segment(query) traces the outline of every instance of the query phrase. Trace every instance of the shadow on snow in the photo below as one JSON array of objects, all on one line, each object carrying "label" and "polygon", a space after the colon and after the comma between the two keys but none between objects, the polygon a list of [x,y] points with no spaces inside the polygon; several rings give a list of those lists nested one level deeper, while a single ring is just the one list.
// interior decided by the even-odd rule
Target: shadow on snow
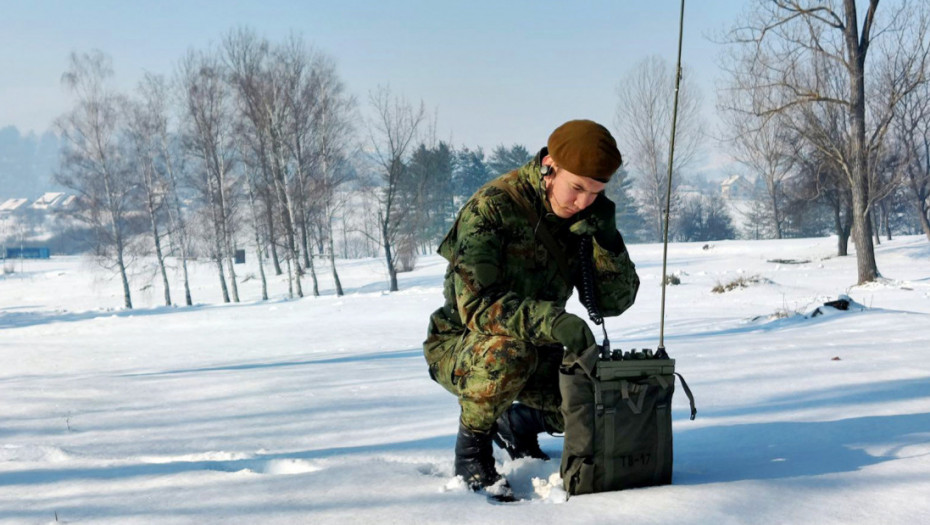
[{"label": "shadow on snow", "polygon": [[[452,434],[421,439],[372,445],[336,447],[298,452],[275,454],[265,454],[252,458],[232,460],[177,461],[161,463],[146,463],[98,467],[63,469],[41,469],[0,472],[0,486],[21,485],[31,485],[79,480],[104,480],[123,479],[144,476],[157,476],[172,475],[198,471],[236,472],[248,470],[260,473],[265,472],[270,462],[278,460],[310,460],[357,455],[366,455],[403,452],[413,452],[429,449],[451,450],[455,439]],[[307,473],[311,476],[317,470],[312,470]]]},{"label": "shadow on snow", "polygon": [[53,323],[65,323],[76,322],[107,318],[125,318],[177,314],[205,310],[213,308],[243,308],[288,302],[288,298],[275,300],[252,302],[230,303],[216,305],[196,304],[192,306],[163,306],[150,308],[128,309],[105,311],[65,312],[47,312],[43,311],[21,312],[0,311],[0,329],[13,328],[21,328]]},{"label": "shadow on snow", "polygon": [[341,357],[335,357],[319,359],[310,359],[295,361],[285,361],[269,363],[256,363],[210,367],[172,370],[165,371],[125,374],[121,377],[153,376],[222,371],[235,371],[311,365],[352,363],[388,359],[397,359],[422,357],[423,352],[420,348],[401,351],[389,351],[358,354]]},{"label": "shadow on snow", "polygon": [[[778,422],[710,427],[677,432],[675,448],[676,462],[675,483],[687,485],[720,482],[772,479],[822,475],[853,471],[889,460],[898,459],[900,450],[909,445],[927,445],[930,441],[930,413],[888,416],[872,416],[822,422]],[[877,456],[866,452],[864,447],[883,447],[885,452]]]},{"label": "shadow on snow", "polygon": [[[832,421],[795,422],[787,421],[713,426],[689,429],[687,425],[676,426],[676,484],[689,485],[711,483],[815,476],[855,471],[868,466],[904,457],[909,446],[925,449],[930,442],[930,413],[853,417]],[[145,476],[171,475],[194,471],[237,472],[243,470],[265,472],[273,460],[312,460],[338,457],[350,462],[366,461],[367,457],[408,452],[442,451],[450,452],[454,443],[454,435],[441,435],[415,440],[398,440],[359,446],[342,446],[276,454],[265,454],[241,460],[180,461],[80,468],[59,468],[0,472],[0,486],[41,484],[84,479],[118,479]],[[782,409],[834,407],[839,416],[854,412],[860,404],[927,397],[930,393],[927,379],[914,379],[905,381],[890,381],[812,391],[797,397],[778,396],[759,406],[704,413],[710,416],[760,413]],[[409,357],[414,351],[384,353],[375,358]],[[676,410],[676,420],[682,420],[687,416]],[[558,454],[553,454],[553,461],[558,462]],[[558,445],[548,439],[546,445]]]},{"label": "shadow on snow", "polygon": [[[780,422],[719,426],[677,431],[675,483],[681,485],[815,476],[853,471],[889,460],[899,459],[902,449],[911,445],[927,445],[930,428],[930,413],[862,417],[822,422]],[[431,450],[451,451],[455,436],[442,435],[422,439],[357,446],[334,447],[298,452],[261,455],[253,458],[234,460],[181,461],[81,468],[38,469],[0,472],[0,486],[46,484],[66,481],[123,479],[144,476],[164,476],[196,471],[236,472],[246,470],[263,473],[272,460],[311,460],[337,457],[344,458],[385,454]],[[866,452],[865,447],[881,447],[884,451],[877,455]]]}]

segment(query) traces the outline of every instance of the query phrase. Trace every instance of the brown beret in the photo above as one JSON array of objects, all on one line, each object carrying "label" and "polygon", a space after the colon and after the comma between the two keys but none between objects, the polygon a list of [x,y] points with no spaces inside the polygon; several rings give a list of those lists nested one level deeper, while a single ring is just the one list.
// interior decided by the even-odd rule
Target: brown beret
[{"label": "brown beret", "polygon": [[548,152],[557,165],[577,175],[591,178],[607,183],[622,163],[622,158],[614,139],[605,127],[590,120],[571,120],[558,127],[548,138]]}]

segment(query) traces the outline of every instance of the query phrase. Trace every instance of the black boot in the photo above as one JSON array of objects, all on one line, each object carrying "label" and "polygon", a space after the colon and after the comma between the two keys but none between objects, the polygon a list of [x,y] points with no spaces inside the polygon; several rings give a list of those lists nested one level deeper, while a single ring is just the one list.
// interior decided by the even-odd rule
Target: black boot
[{"label": "black boot", "polygon": [[512,459],[527,457],[546,460],[551,458],[541,450],[538,443],[538,434],[547,431],[543,411],[521,404],[513,404],[496,420],[497,430],[494,436],[494,440],[502,449],[506,450]]},{"label": "black boot", "polygon": [[455,449],[455,460],[454,467],[455,475],[460,475],[471,490],[476,491],[487,489],[502,481],[496,488],[503,492],[510,493],[509,485],[496,470],[493,454],[492,439],[493,429],[485,433],[472,431],[460,423]]}]

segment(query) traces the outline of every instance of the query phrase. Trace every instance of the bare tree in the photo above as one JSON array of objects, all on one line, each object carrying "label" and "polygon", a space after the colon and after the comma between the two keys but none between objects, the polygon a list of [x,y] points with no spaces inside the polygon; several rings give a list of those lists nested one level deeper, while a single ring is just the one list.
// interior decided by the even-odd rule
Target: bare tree
[{"label": "bare tree", "polygon": [[262,288],[262,300],[268,300],[268,291],[266,275],[264,269],[261,228],[261,222],[255,199],[253,188],[254,170],[250,170],[245,177],[250,210],[256,246],[256,252]]},{"label": "bare tree", "polygon": [[787,198],[785,184],[786,180],[791,176],[797,154],[797,148],[789,136],[785,127],[775,119],[766,120],[731,111],[725,111],[728,130],[730,134],[728,142],[733,145],[732,156],[763,181],[765,187],[764,206],[767,212],[767,220],[776,239],[782,239],[784,215],[782,208]]},{"label": "bare tree", "polygon": [[370,160],[359,155],[350,161],[354,161],[356,170],[360,175],[352,188],[344,192],[345,206],[343,206],[339,215],[343,230],[343,242],[346,247],[352,247],[350,252],[347,248],[346,257],[377,257],[380,252],[379,247],[382,243],[379,219],[380,199],[380,175],[370,167]]},{"label": "bare tree", "polygon": [[216,56],[208,53],[190,51],[181,64],[180,73],[186,109],[186,126],[187,150],[199,163],[199,188],[205,204],[209,207],[213,225],[214,250],[223,293],[224,301],[230,302],[223,266],[225,259],[233,302],[239,302],[237,283],[233,259],[235,197],[236,183],[232,175],[235,148],[233,133],[233,116],[222,64]]},{"label": "bare tree", "polygon": [[930,241],[930,82],[926,82],[902,99],[901,108],[896,114],[894,125],[894,136],[902,155],[900,166],[909,202],[915,211],[920,225],[926,236]]},{"label": "bare tree", "polygon": [[811,201],[820,200],[826,203],[832,211],[834,231],[837,236],[837,256],[848,256],[848,243],[852,226],[852,204],[851,193],[841,169],[833,160],[817,151],[804,151],[797,157],[798,169],[798,176],[795,181],[794,192],[801,198]]},{"label": "bare tree", "polygon": [[165,229],[162,223],[166,221],[170,185],[164,175],[166,159],[161,156],[161,138],[166,131],[166,101],[157,79],[147,75],[138,86],[139,100],[129,100],[125,106],[127,127],[126,134],[131,150],[138,185],[142,191],[145,209],[148,215],[151,234],[159,271],[162,277],[165,305],[172,305],[169,282],[162,245],[162,237]]},{"label": "bare tree", "polygon": [[235,91],[239,108],[249,125],[248,130],[270,183],[270,191],[275,197],[275,205],[280,211],[285,234],[290,294],[303,297],[297,235],[298,225],[294,192],[293,175],[288,157],[290,128],[287,101],[286,64],[274,59],[270,44],[250,31],[242,29],[231,33],[224,39],[224,57],[229,69],[229,80]]},{"label": "bare tree", "polygon": [[[858,283],[870,282],[879,276],[874,254],[870,208],[876,198],[875,154],[879,151],[898,102],[922,82],[927,61],[926,23],[925,6],[921,7],[919,17],[906,2],[890,14],[889,21],[880,27],[875,24],[879,0],[870,0],[861,25],[855,0],[810,2],[798,0],[775,0],[767,3],[760,0],[755,11],[730,32],[729,41],[739,46],[741,55],[731,72],[737,80],[735,90],[747,93],[753,103],[747,112],[764,117],[776,115],[807,115],[825,105],[839,106],[845,114],[846,147],[805,135],[817,148],[840,166],[851,190],[853,209],[853,235],[857,249]],[[867,66],[873,39],[886,34],[891,41],[883,50],[882,58],[891,64],[892,73],[880,100],[867,99],[869,77]],[[905,27],[919,20],[916,39]]]},{"label": "bare tree", "polygon": [[[617,90],[619,99],[615,115],[615,125],[625,158],[629,160],[630,169],[638,175],[644,216],[650,219],[656,240],[663,236],[663,221],[667,188],[667,170],[675,74],[663,59],[657,56],[651,56],[637,63],[621,82]],[[703,138],[700,115],[701,94],[685,73],[681,82],[672,184],[673,203],[677,201],[676,188],[682,171],[694,161]]]},{"label": "bare tree", "polygon": [[168,122],[168,105],[170,91],[164,77],[158,75],[146,74],[140,85],[140,92],[147,108],[151,123],[150,131],[158,160],[157,166],[161,172],[162,179],[166,185],[167,210],[170,238],[176,240],[175,245],[179,253],[182,270],[186,305],[191,307],[192,303],[189,279],[188,262],[191,251],[186,212],[181,202],[181,188],[179,182],[179,171],[183,166],[177,134],[169,131]]},{"label": "bare tree", "polygon": [[355,112],[356,100],[346,93],[344,85],[336,72],[335,62],[329,57],[318,55],[314,64],[311,82],[312,89],[311,95],[315,101],[312,121],[314,156],[316,160],[316,176],[311,178],[316,191],[307,192],[315,197],[315,201],[320,210],[321,227],[328,241],[328,250],[337,297],[344,294],[336,266],[333,225],[334,218],[345,201],[339,197],[339,191],[348,178],[347,154],[354,132],[352,121]]},{"label": "bare tree", "polygon": [[409,149],[414,142],[421,124],[425,117],[425,109],[422,101],[417,109],[400,96],[394,96],[389,88],[382,86],[370,94],[370,102],[375,115],[369,126],[369,136],[373,147],[381,181],[378,215],[380,234],[390,280],[390,291],[398,291],[396,261],[394,256],[403,220],[408,210],[400,201],[402,187],[406,173],[405,164]]},{"label": "bare tree", "polygon": [[313,142],[313,114],[317,103],[313,78],[313,53],[299,37],[291,36],[285,43],[277,48],[274,53],[274,70],[282,89],[286,111],[284,115],[284,128],[279,135],[284,142],[285,150],[289,156],[292,178],[289,187],[293,209],[292,217],[300,235],[300,247],[304,256],[304,267],[310,272],[314,296],[319,296],[319,286],[310,245],[310,217],[315,211],[309,198],[310,177],[314,169]]},{"label": "bare tree", "polygon": [[119,144],[119,135],[122,123],[120,109],[124,101],[108,84],[113,75],[111,60],[99,50],[88,53],[71,53],[68,70],[62,75],[62,83],[75,98],[74,108],[57,120],[56,124],[62,138],[63,147],[61,166],[57,178],[60,183],[80,194],[83,213],[79,216],[92,225],[109,261],[114,262],[122,282],[125,308],[132,309],[132,304],[125,258],[132,200],[137,189],[130,176],[126,157]]},{"label": "bare tree", "polygon": [[261,100],[263,90],[267,88],[265,67],[270,51],[270,43],[246,29],[229,32],[224,41],[224,57],[230,72],[229,81],[236,95],[238,114],[241,122],[238,126],[240,150],[246,162],[254,162],[251,168],[261,173],[261,178],[250,178],[253,197],[262,204],[261,214],[264,224],[263,230],[276,276],[283,274],[277,251],[278,243],[276,214],[281,213],[275,188],[275,177],[272,171],[270,138]]},{"label": "bare tree", "polygon": [[[833,210],[834,230],[838,238],[837,251],[838,256],[848,256],[848,244],[853,224],[852,192],[840,158],[849,151],[851,142],[846,124],[848,120],[844,107],[837,104],[799,105],[795,111],[781,115],[778,120],[789,126],[792,141],[801,149],[796,161],[799,167],[799,177],[807,177],[808,181],[800,181],[802,190],[810,199],[823,199]],[[829,72],[829,63],[821,63],[817,72],[824,86],[832,92],[842,92],[843,80],[841,75]]]}]

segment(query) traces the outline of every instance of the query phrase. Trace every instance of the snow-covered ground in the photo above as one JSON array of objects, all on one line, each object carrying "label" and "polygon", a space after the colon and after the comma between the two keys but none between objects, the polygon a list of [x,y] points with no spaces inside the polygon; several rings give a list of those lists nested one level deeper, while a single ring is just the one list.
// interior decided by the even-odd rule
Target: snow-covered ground
[{"label": "snow-covered ground", "polygon": [[[666,345],[693,389],[700,414],[689,422],[685,395],[675,396],[675,483],[669,486],[569,498],[556,485],[562,440],[546,436],[541,443],[553,461],[499,459],[498,467],[530,503],[495,507],[463,489],[451,476],[457,401],[428,378],[420,350],[428,314],[441,304],[442,259],[423,257],[414,272],[400,275],[400,293],[385,293],[387,277],[381,260],[338,261],[347,296],[334,297],[327,267],[318,268],[323,297],[286,300],[287,280],[274,278],[271,301],[261,302],[256,266],[239,267],[241,304],[222,305],[213,266],[202,262],[193,272],[195,307],[163,308],[159,286],[139,290],[149,271],[138,268],[133,311],[123,311],[120,284],[85,259],[65,258],[15,264],[16,273],[0,276],[0,521],[32,523],[519,523],[930,523],[930,243],[918,236],[883,243],[876,252],[885,281],[855,288],[855,257],[833,258],[835,239],[724,242],[671,245],[669,267],[683,282],[668,289]],[[643,283],[637,303],[625,316],[607,321],[612,342],[621,348],[657,346],[662,246],[630,246]],[[862,306],[812,317],[801,315],[845,293]],[[710,288],[741,276],[759,283],[716,295]],[[766,262],[773,259],[808,261],[800,264]]]}]

